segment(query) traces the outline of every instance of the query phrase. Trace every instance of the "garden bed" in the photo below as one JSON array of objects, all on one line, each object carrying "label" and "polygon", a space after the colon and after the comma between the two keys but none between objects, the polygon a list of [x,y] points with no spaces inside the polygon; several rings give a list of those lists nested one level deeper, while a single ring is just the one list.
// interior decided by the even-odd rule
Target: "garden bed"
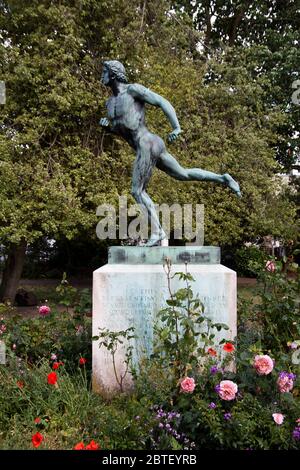
[{"label": "garden bed", "polygon": [[[208,322],[200,300],[194,297],[192,291],[192,278],[187,279],[187,288],[175,293],[173,299],[160,314],[163,327],[156,329],[156,342],[153,356],[141,362],[139,372],[134,371],[135,387],[131,393],[120,393],[107,400],[91,390],[91,343],[90,290],[75,289],[65,281],[55,290],[54,284],[39,291],[50,299],[47,306],[34,319],[8,311],[2,317],[0,328],[7,348],[7,364],[0,366],[0,449],[7,449],[125,449],[188,449],[265,449],[300,449],[299,363],[293,361],[300,346],[298,280],[288,279],[280,273],[266,272],[257,287],[240,287],[239,292],[239,321],[237,343],[224,341],[215,346],[212,332],[220,326]],[[203,330],[201,349],[197,345],[197,322],[209,327]],[[181,325],[182,335],[174,335],[176,321]],[[57,308],[54,300],[64,307]],[[232,368],[233,360],[237,368]]]}]

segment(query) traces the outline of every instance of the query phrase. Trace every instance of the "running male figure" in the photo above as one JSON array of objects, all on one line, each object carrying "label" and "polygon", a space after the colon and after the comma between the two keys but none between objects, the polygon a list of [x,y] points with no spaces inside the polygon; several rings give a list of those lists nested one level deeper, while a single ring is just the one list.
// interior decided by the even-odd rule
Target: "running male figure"
[{"label": "running male figure", "polygon": [[146,246],[157,246],[166,236],[161,226],[153,203],[146,191],[152,172],[155,166],[177,180],[188,181],[210,181],[225,184],[239,196],[241,196],[239,185],[229,174],[220,175],[215,173],[197,168],[183,168],[167,150],[164,141],[158,136],[150,132],[145,125],[145,103],[160,107],[169,120],[173,130],[168,137],[168,142],[173,142],[181,132],[180,126],[173,106],[164,98],[139,84],[129,84],[123,64],[115,60],[104,62],[101,82],[106,86],[111,88],[113,94],[106,103],[108,119],[103,117],[99,123],[109,131],[123,137],[136,152],[136,158],[133,169],[132,188],[132,194],[136,201],[146,209],[151,226],[152,232]]}]

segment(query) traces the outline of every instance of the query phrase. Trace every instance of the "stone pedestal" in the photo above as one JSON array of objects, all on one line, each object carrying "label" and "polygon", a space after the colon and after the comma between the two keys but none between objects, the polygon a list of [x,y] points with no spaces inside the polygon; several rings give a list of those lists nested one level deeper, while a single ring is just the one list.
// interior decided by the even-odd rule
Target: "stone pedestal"
[{"label": "stone pedestal", "polygon": [[[198,294],[205,307],[205,314],[215,322],[224,323],[230,327],[228,331],[216,332],[216,339],[222,339],[233,340],[236,335],[236,273],[220,264],[220,249],[216,247],[114,247],[109,250],[109,263],[94,272],[93,279],[93,335],[99,335],[99,328],[107,328],[113,331],[125,330],[133,325],[137,338],[133,341],[134,349],[134,359],[137,363],[142,354],[148,354],[152,351],[153,327],[157,313],[161,308],[166,306],[165,300],[169,298],[166,273],[163,268],[163,260],[166,256],[172,259],[172,272],[184,272],[188,262],[187,269],[196,280],[192,284],[194,295]],[[99,343],[93,340],[93,389],[105,395],[119,389],[116,380],[113,368],[111,355],[103,346],[99,349]],[[119,348],[116,355],[116,369],[118,373],[124,370],[124,362],[125,348]],[[178,280],[176,276],[172,281],[172,288],[173,292],[185,286],[184,282]],[[125,383],[125,388],[130,387],[132,378],[128,374]]]}]

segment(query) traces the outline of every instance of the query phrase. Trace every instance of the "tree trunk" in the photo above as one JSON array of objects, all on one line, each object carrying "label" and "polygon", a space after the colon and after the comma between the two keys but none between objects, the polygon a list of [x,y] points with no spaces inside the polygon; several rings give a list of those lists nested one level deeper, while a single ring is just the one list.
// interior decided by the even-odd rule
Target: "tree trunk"
[{"label": "tree trunk", "polygon": [[12,305],[14,303],[16,292],[17,291],[23,268],[24,265],[27,243],[25,239],[22,239],[19,244],[12,244],[10,245],[8,254],[3,273],[2,280],[0,288],[0,301],[5,302],[9,301]]},{"label": "tree trunk", "polygon": [[[204,43],[205,48],[208,48],[208,46],[210,42],[212,30],[211,19],[211,11],[210,6],[211,8],[210,1],[207,1],[205,5],[205,17],[206,29]],[[206,49],[205,54],[207,51]]]},{"label": "tree trunk", "polygon": [[236,40],[237,32],[239,26],[243,18],[249,7],[251,2],[249,1],[245,1],[244,5],[243,5],[238,9],[237,10],[232,20],[231,26],[229,32],[229,45],[230,47],[234,46],[235,40]]}]

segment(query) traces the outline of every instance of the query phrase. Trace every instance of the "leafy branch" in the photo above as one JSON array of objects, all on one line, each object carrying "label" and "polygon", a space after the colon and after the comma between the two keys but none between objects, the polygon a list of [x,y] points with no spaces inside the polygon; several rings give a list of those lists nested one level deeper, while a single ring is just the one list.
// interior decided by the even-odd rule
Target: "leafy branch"
[{"label": "leafy branch", "polygon": [[[95,341],[99,341],[99,349],[103,346],[110,352],[112,359],[113,368],[115,377],[118,384],[122,393],[124,390],[123,386],[125,377],[127,376],[132,360],[133,346],[129,343],[136,336],[133,334],[134,330],[134,326],[127,329],[120,331],[112,331],[108,329],[103,328],[99,328],[100,334],[91,338]],[[119,346],[123,344],[127,342],[124,362],[125,366],[125,372],[118,374],[116,366],[116,361],[115,357]]]},{"label": "leafy branch", "polygon": [[[195,370],[200,367],[201,359],[206,353],[206,347],[214,343],[215,334],[212,330],[220,331],[221,329],[228,330],[228,326],[221,323],[213,323],[212,320],[204,315],[204,306],[198,296],[194,296],[191,286],[191,283],[195,281],[193,277],[187,270],[187,263],[185,272],[177,272],[172,275],[171,270],[171,261],[166,257],[164,264],[164,269],[166,273],[169,297],[166,301],[168,306],[160,310],[158,314],[158,321],[155,326],[156,342],[153,355],[152,357],[158,359],[167,370],[170,366],[177,383],[190,370]],[[185,287],[181,288],[174,293],[172,289],[172,280],[176,277],[185,282]]]}]

